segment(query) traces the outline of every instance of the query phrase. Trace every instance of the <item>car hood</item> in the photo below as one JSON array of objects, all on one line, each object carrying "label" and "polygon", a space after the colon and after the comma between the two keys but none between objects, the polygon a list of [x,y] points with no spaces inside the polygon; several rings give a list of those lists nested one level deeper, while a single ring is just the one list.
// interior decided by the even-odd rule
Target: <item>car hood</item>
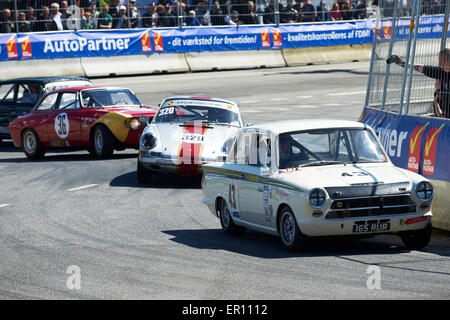
[{"label": "car hood", "polygon": [[371,164],[364,164],[330,165],[323,166],[299,168],[295,171],[289,171],[281,170],[276,176],[276,178],[291,185],[302,188],[311,189],[317,187],[342,187],[359,186],[381,184],[388,184],[404,182],[408,182],[412,181],[398,168],[389,163]]},{"label": "car hood", "polygon": [[148,107],[130,106],[115,106],[113,107],[105,107],[101,109],[105,112],[113,112],[123,114],[130,115],[133,117],[138,117],[142,115],[145,116],[152,116],[156,113],[156,109],[146,108]]},{"label": "car hood", "polygon": [[153,124],[145,131],[154,134],[158,141],[158,150],[154,150],[162,153],[163,157],[175,159],[181,156],[193,157],[205,161],[216,161],[218,156],[222,156],[226,155],[224,146],[227,141],[233,138],[238,128],[233,126],[217,125],[212,124],[208,125],[181,125],[178,123],[165,123],[163,124]]}]

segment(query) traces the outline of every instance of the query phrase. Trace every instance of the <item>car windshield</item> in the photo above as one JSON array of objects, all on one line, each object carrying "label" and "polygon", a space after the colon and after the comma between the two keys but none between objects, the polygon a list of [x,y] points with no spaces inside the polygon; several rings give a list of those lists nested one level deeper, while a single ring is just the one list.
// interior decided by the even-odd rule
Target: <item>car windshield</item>
[{"label": "car windshield", "polygon": [[280,134],[279,139],[279,168],[282,169],[299,167],[316,166],[335,164],[348,163],[383,162],[387,161],[387,157],[373,134],[369,130],[363,129],[328,129],[324,130],[316,130],[299,132],[295,132]]},{"label": "car windshield", "polygon": [[62,81],[52,82],[45,84],[45,89],[46,91],[50,91],[60,89],[71,87],[73,87],[92,86],[91,82],[86,80],[65,80],[67,81]]},{"label": "car windshield", "polygon": [[228,125],[240,127],[239,115],[232,106],[225,103],[218,102],[192,101],[187,100],[185,101],[178,101],[174,100],[163,104],[160,108],[157,115],[154,119],[155,123],[176,123],[197,122]]},{"label": "car windshield", "polygon": [[108,106],[138,106],[142,105],[135,95],[127,89],[91,89],[82,91],[82,97],[83,107],[90,108],[98,108]]}]

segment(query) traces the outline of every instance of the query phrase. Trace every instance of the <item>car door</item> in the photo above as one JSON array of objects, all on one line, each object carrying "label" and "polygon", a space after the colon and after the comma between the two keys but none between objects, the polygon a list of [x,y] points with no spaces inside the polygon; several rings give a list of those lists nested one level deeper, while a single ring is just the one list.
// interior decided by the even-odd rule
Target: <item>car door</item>
[{"label": "car door", "polygon": [[264,176],[264,172],[270,163],[266,161],[268,152],[267,141],[270,141],[267,135],[256,132],[253,132],[249,138],[248,160],[247,158],[248,169],[240,181],[238,190],[239,196],[239,206],[240,210],[248,222],[262,226],[271,226],[272,219],[271,196],[271,186],[268,182],[268,179]]},{"label": "car door", "polygon": [[82,145],[81,127],[80,104],[78,92],[72,91],[64,91],[59,93],[57,101],[50,112],[48,117],[47,134],[50,146],[55,147],[71,147],[69,146],[77,147]]},{"label": "car door", "polygon": [[10,122],[11,114],[11,108],[14,103],[15,95],[15,83],[4,83],[0,85],[0,138],[4,138],[9,137],[9,129],[8,127]]}]

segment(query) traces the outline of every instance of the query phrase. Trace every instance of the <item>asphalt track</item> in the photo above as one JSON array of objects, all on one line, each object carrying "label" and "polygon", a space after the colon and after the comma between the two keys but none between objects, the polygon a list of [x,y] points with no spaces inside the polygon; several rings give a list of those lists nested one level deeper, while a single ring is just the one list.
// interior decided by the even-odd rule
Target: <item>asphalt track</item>
[{"label": "asphalt track", "polygon": [[[199,180],[160,177],[154,179],[152,185],[139,185],[136,179],[136,150],[129,150],[117,153],[109,160],[96,160],[84,151],[64,153],[51,151],[42,161],[32,162],[27,160],[22,152],[6,140],[0,148],[0,299],[274,299],[450,299],[450,233],[434,232],[430,245],[423,251],[412,251],[405,248],[398,237],[389,235],[362,240],[320,240],[306,253],[291,253],[284,250],[278,238],[249,231],[245,236],[229,237],[221,231],[219,222],[203,205]],[[258,123],[277,120],[301,118],[333,118],[357,120],[362,110],[367,80],[368,62],[302,67],[93,79],[94,83],[129,87],[147,104],[155,106],[164,98],[171,95],[201,95],[228,98],[240,103],[245,122]],[[368,287],[373,266],[378,267],[380,279],[378,288]],[[69,286],[73,269],[80,272],[80,288]]]}]

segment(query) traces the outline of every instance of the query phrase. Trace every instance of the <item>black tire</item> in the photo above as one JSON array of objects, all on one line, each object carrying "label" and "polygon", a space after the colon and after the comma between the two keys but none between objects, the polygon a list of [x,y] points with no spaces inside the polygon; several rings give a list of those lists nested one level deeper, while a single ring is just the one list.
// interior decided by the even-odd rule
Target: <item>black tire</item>
[{"label": "black tire", "polygon": [[231,235],[242,234],[246,232],[246,228],[239,226],[236,225],[233,220],[231,216],[231,214],[227,204],[225,200],[221,200],[219,204],[219,217],[222,228],[224,232]]},{"label": "black tire", "polygon": [[45,154],[46,150],[42,144],[36,132],[30,129],[26,129],[22,134],[22,147],[24,152],[28,159],[35,160],[42,159]]},{"label": "black tire", "polygon": [[151,182],[152,174],[152,172],[144,167],[138,159],[137,162],[137,178],[140,183],[147,184]]},{"label": "black tire", "polygon": [[103,125],[99,125],[94,128],[91,139],[91,148],[90,152],[94,155],[99,158],[103,158],[111,156],[113,154],[115,145],[115,138],[111,132]]},{"label": "black tire", "polygon": [[427,246],[431,238],[432,230],[432,226],[430,222],[425,228],[417,230],[409,231],[405,231],[398,234],[407,248],[413,250],[418,250],[422,249]]},{"label": "black tire", "polygon": [[285,248],[291,251],[302,251],[306,249],[307,240],[306,236],[302,234],[298,226],[295,216],[292,211],[289,207],[285,206],[280,213],[278,221],[278,227],[281,241]]}]

